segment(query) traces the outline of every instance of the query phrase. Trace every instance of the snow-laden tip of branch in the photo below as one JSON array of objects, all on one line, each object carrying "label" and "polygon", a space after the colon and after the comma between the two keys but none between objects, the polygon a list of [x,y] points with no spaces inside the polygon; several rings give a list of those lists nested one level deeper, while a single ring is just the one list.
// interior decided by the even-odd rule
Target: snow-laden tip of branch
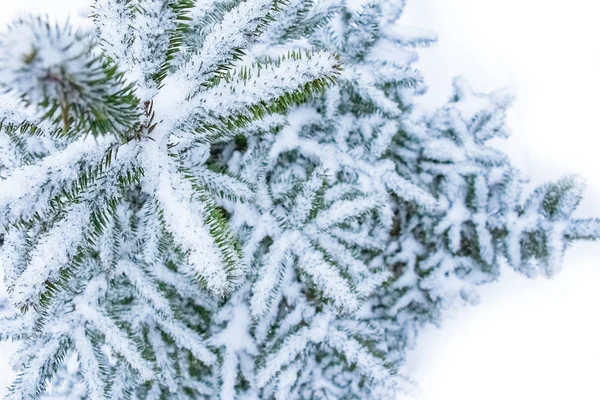
[{"label": "snow-laden tip of branch", "polygon": [[425,211],[435,211],[438,206],[437,200],[427,191],[395,173],[389,173],[384,176],[384,180],[388,189],[402,199],[409,202],[413,202]]},{"label": "snow-laden tip of branch", "polygon": [[224,242],[220,244],[216,241],[228,239],[221,237],[213,237],[210,232],[211,228],[205,221],[209,217],[207,208],[197,201],[192,200],[195,194],[189,182],[175,174],[165,172],[160,175],[157,199],[160,203],[166,227],[173,235],[176,242],[187,254],[188,261],[193,273],[203,281],[209,291],[215,295],[222,296],[232,288],[235,269],[240,268],[240,264],[230,265],[229,257],[234,255],[229,248],[232,244]]},{"label": "snow-laden tip of branch", "polygon": [[289,364],[296,359],[297,356],[303,352],[310,343],[310,329],[307,327],[303,327],[294,335],[286,339],[281,348],[276,353],[269,356],[264,365],[258,372],[256,376],[256,383],[259,388],[263,387],[276,376]]},{"label": "snow-laden tip of branch", "polygon": [[414,47],[426,47],[431,45],[438,40],[438,36],[435,32],[422,28],[397,24],[386,26],[385,33],[387,39],[398,45]]},{"label": "snow-laden tip of branch", "polygon": [[76,133],[108,134],[124,134],[136,124],[139,115],[138,102],[131,85],[126,84],[122,75],[101,55],[97,54],[93,37],[73,30],[67,23],[63,28],[40,18],[29,17],[18,21],[0,38],[0,86],[17,94],[27,103],[35,106],[42,111],[44,118],[62,125],[62,133]]},{"label": "snow-laden tip of branch", "polygon": [[272,244],[268,252],[263,258],[258,279],[253,286],[250,302],[250,309],[254,318],[262,317],[270,308],[273,298],[281,280],[283,271],[287,265],[293,262],[290,249],[294,246],[295,242],[300,237],[298,232],[293,231],[283,235],[282,237]]},{"label": "snow-laden tip of branch", "polygon": [[315,219],[315,225],[319,231],[326,231],[338,225],[357,219],[366,214],[375,210],[381,206],[381,200],[374,196],[365,196],[365,197],[349,200],[341,200],[333,203],[324,210],[320,211],[319,212]]},{"label": "snow-laden tip of branch", "polygon": [[162,336],[162,332],[155,326],[148,327],[148,341],[154,352],[156,360],[156,364],[160,365],[160,369],[157,373],[157,377],[162,381],[162,385],[165,386],[170,393],[176,393],[178,389],[178,380],[174,360],[170,357],[169,348],[165,343]]},{"label": "snow-laden tip of branch", "polygon": [[39,398],[39,394],[45,390],[48,383],[48,379],[52,378],[56,371],[62,363],[70,347],[70,341],[64,336],[57,336],[48,339],[41,345],[37,349],[36,357],[30,358],[23,368],[19,368],[19,374],[16,380],[11,386],[5,399],[15,400],[30,399],[35,399]]},{"label": "snow-laden tip of branch", "polygon": [[77,352],[80,366],[83,375],[85,379],[85,383],[89,395],[93,398],[102,398],[104,395],[106,378],[103,374],[96,355],[96,350],[88,337],[83,326],[78,326],[71,335],[74,346]]},{"label": "snow-laden tip of branch", "polygon": [[[331,315],[327,312],[318,316],[312,320],[309,326],[304,326],[294,333],[286,337],[279,348],[274,349],[257,372],[256,377],[256,383],[259,388],[263,387],[282,372],[284,369],[305,352],[307,348],[312,344],[318,345],[322,344],[330,330]],[[302,363],[302,360],[297,361]]]},{"label": "snow-laden tip of branch", "polygon": [[34,248],[31,254],[31,259],[23,273],[17,278],[13,288],[12,298],[15,305],[24,306],[37,303],[39,296],[46,290],[49,283],[58,280],[60,270],[66,267],[78,250],[85,242],[85,235],[90,224],[91,210],[85,205],[78,204],[69,211],[65,218],[59,221],[51,228],[47,234],[42,236],[39,242]]},{"label": "snow-laden tip of branch", "polygon": [[570,240],[600,240],[600,219],[594,219],[590,218],[588,219],[576,219],[571,222],[565,233],[566,238]]},{"label": "snow-laden tip of branch", "polygon": [[177,323],[171,319],[158,319],[157,322],[161,329],[169,335],[174,341],[178,347],[189,350],[192,355],[198,360],[206,365],[210,366],[215,364],[217,360],[216,356],[207,346],[204,341],[198,333],[192,330],[181,323]]},{"label": "snow-laden tip of branch", "polygon": [[[101,165],[107,151],[114,143],[114,139],[104,138],[84,138],[76,141],[63,150],[44,158],[40,163],[25,166],[12,172],[8,178],[0,181],[0,224],[14,224],[22,220],[29,220],[37,214],[43,216],[49,208],[50,202],[54,197],[59,196],[64,188],[72,185],[84,173]],[[80,168],[72,168],[78,164]]]},{"label": "snow-laden tip of branch", "polygon": [[229,62],[233,57],[240,55],[235,52],[245,48],[255,39],[258,29],[266,22],[265,18],[273,8],[277,1],[271,0],[242,1],[223,16],[222,20],[211,29],[204,41],[202,48],[197,50],[196,54],[190,58],[185,65],[165,81],[165,86],[187,82],[187,90],[183,93],[187,95],[192,91],[197,90],[199,85],[206,76],[217,71],[220,64]]},{"label": "snow-laden tip of branch", "polygon": [[141,266],[129,261],[122,260],[117,264],[116,271],[117,273],[125,275],[133,285],[141,297],[159,313],[166,318],[173,318],[173,314],[168,299],[157,289],[157,282],[144,271]]},{"label": "snow-laden tip of branch", "polygon": [[317,251],[311,246],[306,238],[302,238],[295,243],[294,252],[299,257],[298,264],[299,268],[308,275],[310,280],[322,294],[325,298],[330,299],[335,306],[343,313],[350,313],[356,311],[360,305],[360,301],[356,292],[349,280],[342,276],[337,267],[327,260],[321,252]]},{"label": "snow-laden tip of branch", "polygon": [[392,374],[389,367],[385,366],[385,362],[382,358],[377,357],[355,338],[351,336],[346,332],[339,329],[331,328],[326,337],[326,343],[333,348],[340,354],[344,356],[345,360],[348,364],[354,365],[359,370],[361,374],[370,378],[374,384],[381,385],[392,384]]},{"label": "snow-laden tip of branch", "polygon": [[105,337],[106,343],[122,356],[127,363],[139,374],[141,379],[145,381],[151,380],[154,374],[152,366],[149,362],[142,358],[134,342],[117,326],[113,320],[103,314],[95,308],[85,302],[85,299],[79,299],[76,308],[78,313]]},{"label": "snow-laden tip of branch", "polygon": [[22,94],[27,102],[34,104],[40,103],[48,96],[58,98],[64,96],[64,89],[62,85],[69,82],[68,76],[84,71],[93,47],[91,38],[77,40],[78,33],[74,32],[71,27],[59,27],[39,18],[29,17],[15,22],[0,39],[1,48],[0,61],[2,76],[0,82],[3,86]]},{"label": "snow-laden tip of branch", "polygon": [[204,112],[218,116],[236,114],[241,113],[249,105],[267,102],[298,90],[303,90],[305,86],[318,79],[335,76],[339,71],[339,61],[333,56],[325,52],[319,52],[311,54],[293,53],[278,60],[270,61],[234,72],[220,80],[218,84],[198,96],[199,106]]},{"label": "snow-laden tip of branch", "polygon": [[288,225],[293,228],[300,228],[307,223],[311,216],[319,207],[325,190],[327,172],[324,168],[318,167],[312,174],[308,180],[304,182],[299,192],[294,200],[294,203],[291,212],[286,216],[285,220]]}]

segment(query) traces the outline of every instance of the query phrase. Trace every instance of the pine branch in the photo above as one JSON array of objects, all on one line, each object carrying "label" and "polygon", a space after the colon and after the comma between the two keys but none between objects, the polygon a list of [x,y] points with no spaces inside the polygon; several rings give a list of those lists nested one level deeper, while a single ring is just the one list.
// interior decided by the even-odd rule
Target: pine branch
[{"label": "pine branch", "polygon": [[75,31],[69,26],[60,27],[42,19],[32,17],[15,22],[3,37],[0,58],[1,86],[19,96],[23,101],[36,107],[43,112],[43,118],[57,125],[62,125],[61,135],[68,136],[91,133],[95,136],[110,133],[125,133],[137,125],[138,114],[137,109],[138,101],[134,93],[133,86],[125,82],[123,74],[96,52],[92,38]]}]

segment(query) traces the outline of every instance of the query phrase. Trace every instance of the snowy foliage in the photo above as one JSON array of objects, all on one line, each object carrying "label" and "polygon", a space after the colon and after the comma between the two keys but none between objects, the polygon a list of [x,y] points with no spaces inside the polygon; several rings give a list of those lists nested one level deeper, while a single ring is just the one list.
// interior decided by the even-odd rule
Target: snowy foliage
[{"label": "snowy foliage", "polygon": [[410,99],[426,89],[415,66],[417,48],[435,42],[435,34],[398,24],[405,3],[375,0],[362,4],[340,0],[95,0],[92,12],[96,30],[92,35],[31,17],[14,23],[0,39],[0,84],[6,93],[0,98],[0,249],[0,261],[14,314],[0,321],[0,337],[21,343],[13,364],[19,374],[7,398],[35,400],[48,394],[73,399],[331,399],[394,398],[408,383],[397,371],[424,323],[437,323],[447,308],[462,301],[476,302],[476,286],[496,280],[505,265],[531,276],[552,276],[558,271],[564,250],[572,240],[599,238],[600,221],[571,218],[581,197],[582,183],[572,176],[542,187],[526,197],[519,174],[506,157],[487,142],[507,135],[504,117],[511,93],[475,94],[461,78],[449,103],[433,113],[416,110]]}]

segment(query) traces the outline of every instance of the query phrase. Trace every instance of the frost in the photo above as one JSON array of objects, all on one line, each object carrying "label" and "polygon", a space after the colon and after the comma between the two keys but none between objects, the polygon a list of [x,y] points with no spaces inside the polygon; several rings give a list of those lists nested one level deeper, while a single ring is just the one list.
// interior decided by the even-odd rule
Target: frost
[{"label": "frost", "polygon": [[450,308],[478,302],[478,286],[496,281],[506,267],[530,277],[558,274],[564,252],[571,241],[599,239],[600,220],[573,218],[585,185],[578,178],[569,176],[525,193],[525,183],[506,155],[490,145],[490,139],[507,137],[506,113],[514,95],[507,89],[485,94],[474,92],[463,78],[455,78],[452,98],[437,110],[418,109],[411,101],[426,89],[417,64],[420,48],[436,42],[435,34],[398,23],[405,1],[277,0],[95,0],[92,11],[96,34],[34,18],[18,20],[0,39],[0,142],[0,263],[11,306],[0,323],[0,339],[17,341],[20,348],[12,362],[18,375],[7,398],[132,399],[394,399],[411,384],[399,371],[425,324],[439,324]]}]

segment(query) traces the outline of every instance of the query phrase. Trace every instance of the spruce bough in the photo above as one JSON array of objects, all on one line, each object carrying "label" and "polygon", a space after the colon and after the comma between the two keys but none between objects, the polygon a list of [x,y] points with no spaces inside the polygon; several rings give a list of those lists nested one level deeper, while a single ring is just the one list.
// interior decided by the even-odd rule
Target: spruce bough
[{"label": "spruce bough", "polygon": [[360,6],[339,0],[197,0],[95,0],[92,10],[96,31],[85,33],[32,16],[13,23],[0,39],[0,219],[0,263],[14,313],[0,320],[0,337],[20,343],[14,366],[18,374],[7,399],[35,399],[50,395],[74,399],[331,399],[393,398],[410,384],[398,371],[423,324],[438,322],[444,311],[457,303],[477,301],[476,286],[494,281],[507,265],[529,276],[556,274],[566,247],[573,241],[600,237],[600,221],[572,218],[584,185],[575,177],[567,177],[524,195],[519,174],[505,155],[486,144],[491,138],[507,136],[504,115],[512,97],[505,90],[486,95],[475,93],[458,77],[449,103],[435,112],[420,111],[410,100],[425,89],[415,65],[415,48],[435,42],[433,34],[397,24],[405,3],[374,0]]}]

